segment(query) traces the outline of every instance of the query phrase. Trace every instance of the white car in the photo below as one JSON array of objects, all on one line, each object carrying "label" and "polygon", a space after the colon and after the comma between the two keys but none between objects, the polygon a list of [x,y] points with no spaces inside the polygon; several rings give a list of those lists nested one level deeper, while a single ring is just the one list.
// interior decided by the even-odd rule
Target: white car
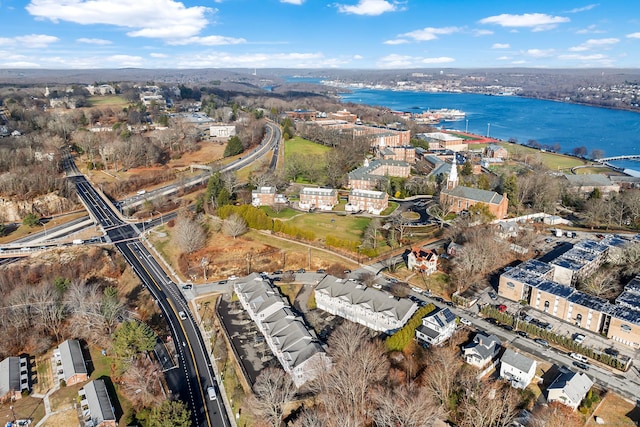
[{"label": "white car", "polygon": [[382,285],[378,283],[374,283],[376,284],[373,284],[373,288],[381,290],[379,289],[382,289]]},{"label": "white car", "polygon": [[460,317],[462,318],[460,318],[460,323],[464,324],[462,325],[470,326],[472,325],[471,321],[465,318]]},{"label": "white car", "polygon": [[421,288],[415,287],[411,287],[411,290],[416,293],[418,294],[422,294],[423,290]]},{"label": "white car", "polygon": [[215,389],[213,386],[211,386],[207,388],[207,391],[209,399],[213,401],[214,400],[216,400],[216,396]]},{"label": "white car", "polygon": [[581,354],[575,353],[571,352],[573,353],[570,353],[570,357],[578,361],[583,363],[587,363],[588,361],[587,357]]},{"label": "white car", "polygon": [[187,318],[186,313],[183,311],[179,311],[179,313],[178,313],[181,320],[186,320]]},{"label": "white car", "polygon": [[581,334],[577,334],[574,338],[574,342],[578,344],[582,344],[586,338],[585,335]]}]

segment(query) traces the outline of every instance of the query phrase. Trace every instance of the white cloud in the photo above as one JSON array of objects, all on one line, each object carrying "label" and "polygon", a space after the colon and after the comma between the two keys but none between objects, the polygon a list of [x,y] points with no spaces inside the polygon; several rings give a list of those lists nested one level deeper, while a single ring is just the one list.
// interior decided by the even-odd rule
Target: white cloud
[{"label": "white cloud", "polygon": [[284,3],[296,5],[302,5],[304,1],[305,0],[280,0],[281,3]]},{"label": "white cloud", "polygon": [[384,44],[391,45],[397,45],[409,43],[409,41],[405,39],[394,39],[392,40],[388,40],[384,42]]},{"label": "white cloud", "polygon": [[423,57],[404,55],[392,54],[387,56],[383,57],[378,60],[377,65],[380,68],[390,69],[399,68],[417,68],[427,64],[440,64],[454,62],[456,59],[449,57]]},{"label": "white cloud", "polygon": [[75,42],[97,45],[108,45],[113,43],[109,40],[94,38],[79,38],[75,40],[77,41]]},{"label": "white cloud", "polygon": [[429,41],[437,39],[439,35],[446,35],[461,31],[459,27],[441,27],[443,28],[426,27],[426,28],[409,32],[408,33],[400,34],[398,39],[386,41],[385,44],[399,44],[408,42],[407,39],[412,39],[418,42],[425,41]]},{"label": "white cloud", "polygon": [[39,34],[29,34],[31,35],[17,36],[9,38],[4,38],[0,37],[0,46],[4,45],[7,46],[16,46],[22,48],[46,48],[51,44],[60,40],[56,37],[47,35]]},{"label": "white cloud", "polygon": [[356,54],[356,55],[353,56],[353,59],[356,60],[361,60],[365,58],[361,55]]},{"label": "white cloud", "polygon": [[539,49],[533,48],[535,49],[529,49],[524,52],[526,54],[532,57],[538,58],[547,57],[548,57],[554,54],[555,50],[553,49]]},{"label": "white cloud", "polygon": [[589,5],[582,7],[575,8],[567,11],[564,13],[577,13],[581,12],[588,11],[600,5],[598,4],[589,4]]},{"label": "white cloud", "polygon": [[321,53],[301,53],[297,52],[289,53],[261,53],[237,54],[226,52],[210,52],[205,54],[191,54],[178,57],[175,62],[177,68],[207,68],[211,67],[216,68],[268,68],[281,67],[283,63],[286,63],[288,68],[336,68],[350,63],[353,57],[339,58],[327,58]]},{"label": "white cloud", "polygon": [[495,43],[492,45],[492,49],[506,49],[510,48],[510,45],[507,43]]},{"label": "white cloud", "polygon": [[528,62],[524,60],[517,60],[515,61],[510,62],[514,65],[520,65],[525,64]]},{"label": "white cloud", "polygon": [[508,56],[500,56],[502,57],[498,57],[497,60],[503,61],[505,60],[509,60],[512,58]]},{"label": "white cloud", "polygon": [[339,12],[344,13],[360,15],[377,16],[387,12],[392,12],[402,10],[396,1],[380,0],[359,0],[359,2],[355,5],[335,4]]},{"label": "white cloud", "polygon": [[230,45],[246,43],[246,40],[242,38],[236,38],[214,35],[209,36],[202,36],[204,37],[197,36],[181,39],[171,40],[167,41],[167,44],[174,45],[188,45],[188,44],[209,46]]},{"label": "white cloud", "polygon": [[528,13],[523,15],[503,14],[480,19],[479,23],[484,24],[493,24],[509,28],[528,27],[532,28],[532,31],[542,31],[554,28],[561,23],[569,22],[571,20],[567,17],[553,16],[547,14],[537,13]]},{"label": "white cloud", "polygon": [[576,52],[585,51],[600,47],[605,48],[614,44],[618,43],[620,40],[616,38],[606,38],[604,39],[590,39],[580,45],[569,48],[569,51]]},{"label": "white cloud", "polygon": [[8,62],[0,63],[1,68],[39,68],[40,64],[32,62],[24,61],[17,61],[15,62]]},{"label": "white cloud", "polygon": [[125,55],[112,55],[105,58],[105,61],[109,64],[116,64],[117,67],[141,67],[143,64],[143,58],[139,56]]},{"label": "white cloud", "polygon": [[472,34],[477,37],[484,36],[493,35],[494,33],[493,31],[484,29],[476,29],[472,31]]},{"label": "white cloud", "polygon": [[33,0],[25,7],[29,13],[37,18],[50,20],[56,23],[60,21],[66,21],[84,25],[97,24],[112,25],[132,29],[126,34],[131,37],[143,37],[167,39],[186,38],[197,35],[208,23],[205,15],[216,10],[202,6],[186,7],[183,3],[172,0]]},{"label": "white cloud", "polygon": [[640,32],[634,32],[636,33],[631,33],[626,35],[627,38],[633,38],[640,39]]},{"label": "white cloud", "polygon": [[162,53],[150,53],[150,57],[157,58],[168,58],[169,56],[169,55]]},{"label": "white cloud", "polygon": [[576,34],[594,34],[605,33],[605,31],[601,30],[599,30],[595,24],[593,24],[586,27],[587,28],[580,29],[576,31]]}]

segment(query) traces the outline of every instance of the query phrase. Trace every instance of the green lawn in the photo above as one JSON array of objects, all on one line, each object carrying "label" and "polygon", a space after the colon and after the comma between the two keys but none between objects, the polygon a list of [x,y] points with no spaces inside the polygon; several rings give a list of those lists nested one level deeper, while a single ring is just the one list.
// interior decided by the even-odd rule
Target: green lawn
[{"label": "green lawn", "polygon": [[[556,153],[546,152],[536,149],[518,144],[503,142],[499,142],[498,145],[506,148],[510,156],[517,156],[525,161],[536,160],[539,158],[542,163],[550,170],[563,170],[570,169],[573,167],[592,163],[575,157]],[[473,149],[483,149],[489,144],[474,144]]]},{"label": "green lawn", "polygon": [[291,208],[285,208],[278,212],[274,211],[271,207],[265,206],[259,208],[264,211],[267,215],[272,218],[287,219],[291,218],[296,215],[301,213]]},{"label": "green lawn", "polygon": [[363,232],[369,223],[371,219],[349,216],[345,216],[333,214],[305,214],[293,218],[288,222],[302,229],[313,231],[318,239],[324,239],[329,235],[354,241],[361,241]]},{"label": "green lawn", "polygon": [[295,137],[285,142],[284,150],[285,156],[285,164],[289,157],[296,154],[301,155],[308,155],[320,157],[323,164],[324,164],[324,160],[323,156],[331,148],[299,137]]},{"label": "green lawn", "polygon": [[90,107],[111,106],[121,106],[123,107],[128,105],[129,103],[127,100],[117,95],[108,95],[106,96],[90,96],[87,100]]}]

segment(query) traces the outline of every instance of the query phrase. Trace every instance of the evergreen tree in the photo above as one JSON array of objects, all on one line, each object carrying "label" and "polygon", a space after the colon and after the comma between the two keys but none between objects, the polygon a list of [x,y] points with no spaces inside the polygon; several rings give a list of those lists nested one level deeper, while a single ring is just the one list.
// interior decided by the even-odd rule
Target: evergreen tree
[{"label": "evergreen tree", "polygon": [[229,140],[225,149],[224,153],[224,157],[229,157],[234,156],[240,154],[244,151],[244,148],[241,141],[238,136],[232,136]]}]

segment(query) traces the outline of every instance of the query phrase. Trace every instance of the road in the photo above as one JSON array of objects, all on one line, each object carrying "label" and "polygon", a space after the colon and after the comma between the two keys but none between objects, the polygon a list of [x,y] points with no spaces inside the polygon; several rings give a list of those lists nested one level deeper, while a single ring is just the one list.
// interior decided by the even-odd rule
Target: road
[{"label": "road", "polygon": [[[173,393],[181,400],[187,403],[192,413],[193,426],[229,426],[230,424],[205,345],[197,325],[190,313],[187,303],[177,286],[171,280],[139,239],[140,231],[138,227],[124,222],[113,209],[82,175],[75,175],[68,178],[75,184],[79,196],[83,203],[104,230],[108,238],[121,253],[153,297],[161,311],[170,329],[179,359],[179,367],[166,372],[167,382]],[[216,389],[216,400],[209,400],[206,389],[211,386]],[[181,321],[179,314],[182,310],[188,317]]]}]

